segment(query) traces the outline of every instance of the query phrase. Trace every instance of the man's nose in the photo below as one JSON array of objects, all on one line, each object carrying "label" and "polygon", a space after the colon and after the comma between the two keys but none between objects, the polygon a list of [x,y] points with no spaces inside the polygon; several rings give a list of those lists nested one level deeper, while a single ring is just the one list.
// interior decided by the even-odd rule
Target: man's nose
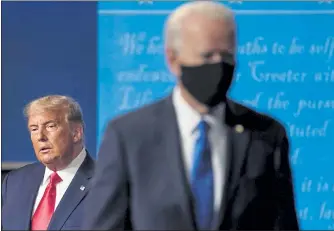
[{"label": "man's nose", "polygon": [[212,57],[212,62],[214,63],[223,61],[222,60],[222,55],[218,52],[214,53],[214,55]]},{"label": "man's nose", "polygon": [[40,129],[38,132],[37,137],[39,142],[40,141],[46,141],[47,139],[47,137],[45,133],[44,129]]}]

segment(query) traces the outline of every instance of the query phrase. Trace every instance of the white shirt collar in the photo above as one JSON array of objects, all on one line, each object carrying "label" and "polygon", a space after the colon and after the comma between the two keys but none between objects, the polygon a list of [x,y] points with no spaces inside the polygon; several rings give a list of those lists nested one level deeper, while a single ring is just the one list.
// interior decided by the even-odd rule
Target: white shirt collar
[{"label": "white shirt collar", "polygon": [[209,114],[202,116],[193,108],[185,101],[181,94],[180,89],[177,85],[174,89],[172,97],[173,97],[173,102],[175,109],[176,114],[178,121],[178,123],[182,126],[182,130],[183,130],[185,134],[191,134],[196,128],[202,118],[211,125],[215,125],[217,123],[222,124],[222,122],[224,118],[225,108],[225,104],[223,103],[220,104],[215,107],[210,114]]},{"label": "white shirt collar", "polygon": [[[87,154],[85,148],[86,147],[84,147],[77,157],[74,159],[72,161],[65,169],[58,171],[57,172],[57,173],[64,182],[67,179],[72,179],[81,165],[85,159]],[[44,184],[48,183],[50,177],[53,172],[53,171],[46,167],[42,184]]]}]

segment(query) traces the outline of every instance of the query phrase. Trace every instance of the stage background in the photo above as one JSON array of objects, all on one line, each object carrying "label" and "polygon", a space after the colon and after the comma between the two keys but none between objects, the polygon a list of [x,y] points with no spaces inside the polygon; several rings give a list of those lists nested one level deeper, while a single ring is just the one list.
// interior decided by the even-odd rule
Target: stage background
[{"label": "stage background", "polygon": [[96,3],[92,2],[1,2],[2,31],[1,58],[2,63],[1,82],[2,97],[1,106],[2,115],[1,132],[1,147],[2,163],[6,163],[3,167],[10,168],[20,165],[25,162],[36,161],[22,108],[31,100],[49,94],[63,94],[71,96],[79,102],[82,108],[86,125],[86,145],[90,153],[95,157],[96,149],[96,106],[97,92],[96,88],[97,70],[97,61],[96,57],[97,47],[96,30],[97,26]]},{"label": "stage background", "polygon": [[[70,95],[77,99],[82,106],[87,126],[86,137],[88,149],[95,155],[100,140],[108,120],[165,96],[169,94],[174,84],[174,77],[167,71],[163,55],[163,22],[169,12],[181,2],[105,2],[101,3],[65,2],[37,2],[33,3],[11,2],[2,2],[2,163],[30,162],[35,160],[22,112],[23,105],[35,97],[53,93]],[[295,179],[298,213],[302,228],[312,230],[334,230],[334,178],[332,168],[334,157],[332,149],[334,138],[334,5],[324,2],[235,2],[227,4],[235,10],[238,27],[238,67],[235,81],[230,96],[234,99],[280,120],[286,127],[291,143],[291,161]]]}]

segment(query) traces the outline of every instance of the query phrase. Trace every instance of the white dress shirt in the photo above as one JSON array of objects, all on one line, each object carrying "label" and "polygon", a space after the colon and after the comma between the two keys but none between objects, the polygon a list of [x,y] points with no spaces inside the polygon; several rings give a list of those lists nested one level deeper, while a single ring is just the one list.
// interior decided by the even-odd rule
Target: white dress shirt
[{"label": "white dress shirt", "polygon": [[[61,177],[62,181],[56,185],[56,197],[55,210],[74,177],[77,171],[85,159],[87,154],[86,153],[85,148],[83,148],[83,149],[80,153],[65,169],[56,172]],[[38,191],[34,206],[33,213],[36,211],[37,207],[41,200],[43,196],[44,192],[46,188],[49,183],[51,174],[54,172],[46,167],[45,170],[43,181],[42,181]]]},{"label": "white dress shirt", "polygon": [[175,87],[173,94],[173,103],[175,108],[177,120],[179,128],[181,141],[181,146],[185,163],[185,168],[187,172],[188,179],[190,180],[192,167],[194,162],[194,147],[199,133],[195,130],[197,126],[202,118],[210,125],[209,136],[209,140],[211,147],[212,162],[214,178],[214,208],[217,213],[220,209],[221,203],[222,202],[225,176],[226,152],[226,129],[224,129],[223,117],[225,112],[225,104],[221,104],[216,107],[210,115],[204,115],[204,118],[196,111],[184,100],[178,87]]}]

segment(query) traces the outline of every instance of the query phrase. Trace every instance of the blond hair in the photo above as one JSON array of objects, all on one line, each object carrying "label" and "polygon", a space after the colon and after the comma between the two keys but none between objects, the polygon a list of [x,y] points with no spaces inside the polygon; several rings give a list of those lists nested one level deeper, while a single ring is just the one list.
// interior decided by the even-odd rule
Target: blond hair
[{"label": "blond hair", "polygon": [[26,118],[29,118],[32,109],[45,111],[60,110],[64,110],[65,114],[65,118],[67,122],[74,122],[82,124],[82,125],[84,129],[84,123],[82,111],[80,106],[79,103],[72,98],[68,96],[58,95],[49,95],[34,100],[27,104],[24,108],[24,114]]}]

